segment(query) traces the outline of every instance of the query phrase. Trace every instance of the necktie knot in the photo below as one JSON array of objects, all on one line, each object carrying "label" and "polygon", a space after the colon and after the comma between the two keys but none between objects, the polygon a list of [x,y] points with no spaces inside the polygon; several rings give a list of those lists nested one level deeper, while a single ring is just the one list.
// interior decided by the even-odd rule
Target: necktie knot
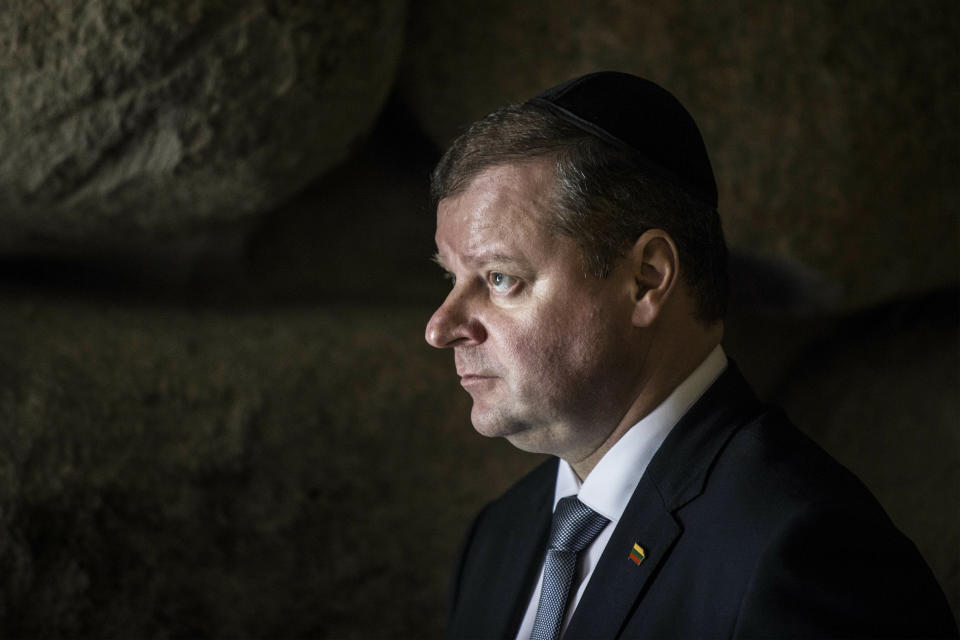
[{"label": "necktie knot", "polygon": [[549,549],[578,553],[589,545],[606,525],[609,520],[591,509],[575,496],[568,496],[559,501],[554,513],[548,546]]}]

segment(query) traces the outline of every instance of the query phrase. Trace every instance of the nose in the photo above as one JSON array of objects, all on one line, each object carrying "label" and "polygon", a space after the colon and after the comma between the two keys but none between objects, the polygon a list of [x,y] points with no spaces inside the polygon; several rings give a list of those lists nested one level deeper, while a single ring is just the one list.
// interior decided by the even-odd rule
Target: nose
[{"label": "nose", "polygon": [[486,339],[486,332],[480,320],[471,313],[463,297],[454,290],[448,296],[441,306],[433,314],[426,325],[425,338],[427,343],[436,348],[444,348],[458,346],[468,346],[480,344]]}]

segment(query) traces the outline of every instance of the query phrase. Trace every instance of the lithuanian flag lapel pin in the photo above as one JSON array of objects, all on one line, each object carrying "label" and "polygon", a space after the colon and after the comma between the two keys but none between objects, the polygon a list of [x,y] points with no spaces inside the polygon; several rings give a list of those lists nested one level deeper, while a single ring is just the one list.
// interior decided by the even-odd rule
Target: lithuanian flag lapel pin
[{"label": "lithuanian flag lapel pin", "polygon": [[639,566],[645,558],[645,552],[644,548],[637,543],[634,543],[633,547],[630,552],[629,557],[630,560]]}]

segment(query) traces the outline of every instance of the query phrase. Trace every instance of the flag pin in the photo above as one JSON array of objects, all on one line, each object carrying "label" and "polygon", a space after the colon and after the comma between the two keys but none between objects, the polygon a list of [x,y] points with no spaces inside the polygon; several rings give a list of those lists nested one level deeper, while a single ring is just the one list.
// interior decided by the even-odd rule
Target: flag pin
[{"label": "flag pin", "polygon": [[636,543],[634,543],[633,547],[630,552],[629,559],[639,566],[645,558],[645,551],[643,547]]}]

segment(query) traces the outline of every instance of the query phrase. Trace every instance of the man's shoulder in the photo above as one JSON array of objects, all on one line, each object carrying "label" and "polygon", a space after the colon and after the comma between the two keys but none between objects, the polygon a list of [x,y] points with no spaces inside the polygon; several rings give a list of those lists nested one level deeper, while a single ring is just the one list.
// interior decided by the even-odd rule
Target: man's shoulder
[{"label": "man's shoulder", "polygon": [[714,482],[727,485],[739,490],[728,493],[743,500],[744,494],[758,501],[768,500],[785,508],[804,508],[809,504],[832,503],[857,504],[879,516],[883,509],[859,478],[792,423],[779,408],[770,407],[735,433],[716,462],[716,467],[711,475]]},{"label": "man's shoulder", "polygon": [[865,556],[879,557],[879,549],[906,554],[922,563],[913,545],[897,528],[878,501],[858,477],[790,422],[781,410],[772,408],[736,430],[714,461],[700,495],[674,512],[685,527],[692,544],[713,549],[736,543],[741,546],[737,556],[743,567],[758,567],[763,555],[786,540],[804,546],[813,542]]},{"label": "man's shoulder", "polygon": [[817,514],[839,515],[837,522],[851,529],[874,531],[873,537],[887,540],[903,538],[872,493],[854,474],[794,425],[780,408],[753,400],[742,403],[741,410],[724,415],[722,411],[725,398],[715,396],[712,401],[713,413],[701,410],[704,419],[685,425],[673,441],[666,443],[658,455],[651,481],[660,493],[667,509],[675,514],[691,536],[721,543],[725,537],[747,542],[758,550],[792,522],[818,520]]},{"label": "man's shoulder", "polygon": [[[854,474],[793,425],[779,408],[766,407],[731,431],[710,463],[699,493],[672,511],[682,532],[665,562],[663,576],[649,591],[646,601],[654,608],[681,601],[685,592],[696,591],[713,594],[711,600],[720,618],[703,617],[710,625],[729,624],[733,634],[751,637],[824,636],[956,636],[946,601],[933,576],[914,545],[897,528],[868,489]],[[882,617],[883,611],[911,611],[899,616],[895,625]]]},{"label": "man's shoulder", "polygon": [[[743,635],[778,635],[786,622],[799,635],[814,637],[830,632],[835,635],[956,636],[948,605],[930,570],[912,542],[900,532],[868,488],[853,473],[792,424],[779,409],[764,414],[739,430],[730,440],[711,475],[698,516],[687,514],[698,523],[723,521],[717,536],[720,546],[735,539],[740,546],[737,556],[749,570],[740,605],[738,627]],[[885,623],[882,611],[911,611]]]},{"label": "man's shoulder", "polygon": [[[699,460],[698,464],[708,464],[698,493],[675,501],[677,515],[683,520],[691,519],[706,530],[713,530],[709,523],[722,522],[724,526],[717,530],[744,536],[758,543],[765,537],[773,534],[787,522],[801,514],[819,510],[845,512],[851,520],[868,521],[886,531],[895,530],[882,507],[863,483],[850,471],[794,425],[779,408],[767,406],[731,432],[712,458]],[[669,471],[669,482],[678,483],[677,475],[682,473],[683,460],[671,460],[680,471]]]},{"label": "man's shoulder", "polygon": [[775,517],[794,508],[825,500],[844,500],[880,507],[856,477],[795,426],[781,409],[758,400],[732,361],[727,370],[674,427],[646,470],[649,482],[658,491],[666,509],[671,512],[714,507],[721,513],[733,517],[747,509],[747,513]]}]

